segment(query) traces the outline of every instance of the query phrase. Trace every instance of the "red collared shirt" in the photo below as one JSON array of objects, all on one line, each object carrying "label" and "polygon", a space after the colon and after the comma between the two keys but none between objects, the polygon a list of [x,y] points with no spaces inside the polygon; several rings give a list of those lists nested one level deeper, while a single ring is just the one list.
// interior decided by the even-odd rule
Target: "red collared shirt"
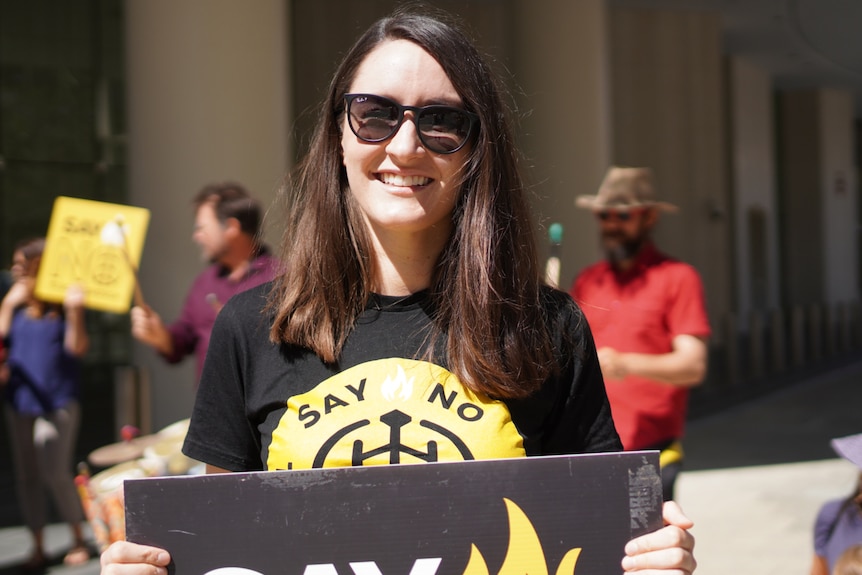
[{"label": "red collared shirt", "polygon": [[[684,334],[708,338],[710,332],[701,279],[693,267],[660,253],[649,243],[639,253],[632,267],[624,273],[619,273],[605,260],[584,269],[575,280],[570,293],[584,311],[594,336],[597,348],[610,347],[622,352],[661,354],[671,352],[674,337]],[[605,380],[615,423],[625,449],[632,450],[648,448],[682,437],[688,400],[688,389],[637,376],[631,375],[621,380]]]}]

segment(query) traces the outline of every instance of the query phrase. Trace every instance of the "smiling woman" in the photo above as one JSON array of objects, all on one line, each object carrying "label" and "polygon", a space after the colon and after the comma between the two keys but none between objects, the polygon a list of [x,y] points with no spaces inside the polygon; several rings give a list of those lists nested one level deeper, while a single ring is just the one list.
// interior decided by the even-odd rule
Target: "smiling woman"
[{"label": "smiling woman", "polygon": [[[286,222],[282,241],[283,273],[271,284],[245,292],[227,303],[216,321],[183,453],[206,464],[209,472],[277,470],[489,459],[620,450],[593,342],[580,308],[565,294],[542,284],[529,213],[508,118],[495,79],[469,39],[445,18],[407,9],[375,23],[350,49],[330,84],[308,154],[285,188]],[[629,543],[625,569],[690,573],[694,566],[689,522],[672,503],[664,514],[669,526]],[[117,542],[103,556],[104,573],[161,575],[169,559],[161,550]]]},{"label": "smiling woman", "polygon": [[[521,321],[521,317],[542,318],[538,263],[529,209],[525,199],[507,112],[495,79],[469,39],[441,20],[407,12],[375,24],[354,46],[334,75],[308,154],[287,189],[288,218],[285,227],[285,267],[296,271],[279,282],[271,300],[277,315],[271,333],[272,339],[311,348],[325,361],[334,363],[371,293],[398,296],[428,290],[434,299],[436,320],[428,330],[447,335],[444,345],[452,363],[462,365],[460,376],[477,389],[500,396],[525,396],[538,388],[555,367],[550,335],[544,322]],[[457,146],[436,146],[431,139],[441,125],[457,137]],[[365,130],[372,114],[375,118],[373,134]],[[339,282],[332,282],[334,269],[340,270]],[[496,342],[508,342],[500,350]]]}]

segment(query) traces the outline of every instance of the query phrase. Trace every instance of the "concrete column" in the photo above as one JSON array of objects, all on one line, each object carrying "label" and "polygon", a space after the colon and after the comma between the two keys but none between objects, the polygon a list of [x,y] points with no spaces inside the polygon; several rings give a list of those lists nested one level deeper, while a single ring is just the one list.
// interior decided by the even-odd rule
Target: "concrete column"
[{"label": "concrete column", "polygon": [[806,323],[805,309],[801,306],[797,305],[791,308],[790,313],[790,340],[791,366],[798,368],[804,366],[809,358],[806,355],[806,335],[805,331]]},{"label": "concrete column", "polygon": [[728,111],[731,125],[731,174],[733,215],[734,253],[736,281],[735,292],[735,307],[741,315],[753,310],[763,311],[779,306],[777,214],[776,196],[773,106],[772,86],[768,74],[751,63],[737,57],[730,59],[728,67],[729,83]]},{"label": "concrete column", "polygon": [[824,320],[822,305],[814,303],[809,306],[807,312],[807,318],[808,338],[809,346],[808,355],[814,363],[823,359],[824,354],[823,351],[823,330]]},{"label": "concrete column", "polygon": [[520,98],[520,146],[526,158],[527,173],[536,195],[534,206],[540,220],[540,249],[548,249],[547,226],[558,221],[563,227],[561,287],[567,290],[579,270],[598,258],[598,232],[590,214],[574,207],[574,198],[581,194],[595,194],[610,160],[610,146],[606,11],[602,0],[547,0],[538,4],[533,0],[514,0],[511,20],[514,34],[511,54],[514,79]]},{"label": "concrete column", "polygon": [[773,372],[781,372],[786,368],[787,324],[785,320],[784,314],[781,310],[775,309],[770,312],[771,359],[771,368]]},{"label": "concrete column", "polygon": [[757,311],[750,313],[749,330],[749,369],[748,373],[752,379],[757,379],[762,378],[765,374],[766,370],[765,368],[766,364],[764,338],[764,314]]},{"label": "concrete column", "polygon": [[857,300],[849,304],[849,315],[851,339],[851,343],[852,349],[858,349],[862,348],[862,304]]},{"label": "concrete column", "polygon": [[[706,10],[657,10],[619,7],[610,9],[610,35],[613,139],[612,162],[620,164],[652,167],[656,174],[660,198],[679,205],[681,213],[662,216],[655,233],[659,247],[696,267],[703,277],[711,319],[716,325],[731,308],[733,278],[727,174],[727,144],[720,14]],[[716,341],[721,337],[720,330],[716,330]]]},{"label": "concrete column", "polygon": [[739,339],[737,336],[739,330],[738,325],[739,321],[737,316],[734,312],[729,312],[722,316],[722,326],[724,331],[726,370],[726,383],[734,386],[740,384],[742,380],[741,355],[740,350]]},{"label": "concrete column", "polygon": [[833,303],[857,299],[859,291],[858,194],[853,157],[853,100],[849,93],[836,90],[782,92],[780,100],[780,149],[783,187],[781,191],[783,239],[782,284],[787,304],[807,305],[816,302]]},{"label": "concrete column", "polygon": [[[244,184],[268,207],[287,168],[288,149],[287,126],[288,95],[287,14],[285,0],[258,0],[252,5],[234,0],[150,0],[125,2],[130,203],[151,209],[152,218],[140,270],[144,298],[168,322],[176,317],[193,278],[205,266],[190,239],[194,217],[189,200],[206,183],[233,179]],[[149,372],[153,397],[155,429],[190,415],[195,379],[192,357],[180,367],[167,367],[152,350],[136,344],[134,361]]]},{"label": "concrete column", "polygon": [[855,109],[854,96],[851,92],[839,90],[821,90],[819,94],[820,134],[820,146],[822,161],[822,171],[820,175],[820,192],[823,203],[823,257],[825,261],[824,294],[826,303],[831,305],[859,297],[860,284],[858,231],[859,227],[858,202],[857,168],[854,164],[854,135]]}]

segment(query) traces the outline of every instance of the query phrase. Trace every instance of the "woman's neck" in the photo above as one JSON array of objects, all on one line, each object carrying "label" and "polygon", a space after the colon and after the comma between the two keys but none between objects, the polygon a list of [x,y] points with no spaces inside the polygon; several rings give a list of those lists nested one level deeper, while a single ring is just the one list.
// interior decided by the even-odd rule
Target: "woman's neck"
[{"label": "woman's neck", "polygon": [[374,291],[380,295],[395,296],[403,296],[418,292],[430,286],[434,264],[426,265],[420,262],[394,262],[390,259],[377,257],[376,270],[374,282]]},{"label": "woman's neck", "polygon": [[441,252],[446,243],[424,237],[411,236],[381,241],[381,237],[374,235],[375,272],[374,279],[374,291],[382,295],[400,296],[418,292],[429,287]]}]

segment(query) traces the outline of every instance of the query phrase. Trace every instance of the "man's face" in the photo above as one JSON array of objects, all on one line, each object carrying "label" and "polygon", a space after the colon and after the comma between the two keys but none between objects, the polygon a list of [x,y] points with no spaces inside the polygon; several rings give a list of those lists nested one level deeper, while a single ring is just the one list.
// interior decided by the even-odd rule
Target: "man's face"
[{"label": "man's face", "polygon": [[226,235],[226,228],[218,219],[212,203],[204,203],[197,209],[192,240],[200,246],[202,259],[210,263],[217,263],[223,255],[227,252],[228,242]]},{"label": "man's face", "polygon": [[623,262],[633,259],[648,238],[656,219],[656,214],[654,210],[647,208],[633,208],[629,209],[602,209],[594,212],[600,227],[600,241],[607,258],[613,263]]}]

